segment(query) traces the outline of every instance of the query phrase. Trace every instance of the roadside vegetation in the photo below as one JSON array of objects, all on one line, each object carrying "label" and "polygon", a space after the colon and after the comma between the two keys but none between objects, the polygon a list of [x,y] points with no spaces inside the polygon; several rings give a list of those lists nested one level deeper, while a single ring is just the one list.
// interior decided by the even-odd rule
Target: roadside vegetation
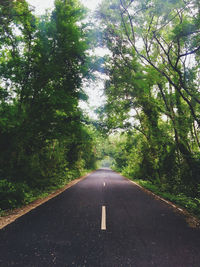
[{"label": "roadside vegetation", "polygon": [[[115,160],[114,169],[133,179],[139,179],[140,183],[157,193],[161,193],[168,198],[188,208],[196,214],[200,215],[200,84],[199,78],[200,54],[200,3],[196,0],[185,1],[179,0],[169,0],[165,1],[159,0],[112,0],[103,2],[96,16],[101,22],[102,39],[105,45],[110,51],[110,55],[105,57],[105,71],[108,76],[105,86],[105,91],[107,102],[104,108],[99,111],[107,127],[106,130],[111,133],[110,142],[114,144],[114,150],[108,152]],[[120,131],[122,134],[113,134]]]},{"label": "roadside vegetation", "polygon": [[190,197],[182,193],[175,194],[173,193],[166,192],[166,190],[161,191],[160,185],[156,185],[149,181],[139,179],[141,180],[133,180],[137,183],[143,187],[149,190],[157,195],[162,197],[167,200],[171,201],[171,202],[176,204],[180,207],[185,209],[186,210],[191,214],[199,218],[200,220],[200,209],[199,207],[200,203],[200,199],[196,198]]},{"label": "roadside vegetation", "polygon": [[[40,17],[35,17],[30,7],[25,0],[15,1],[3,0],[0,4],[0,212],[26,204],[60,187],[82,174],[99,166],[111,167],[153,191],[187,208],[200,217],[200,50],[200,4],[198,0],[103,0],[96,13],[97,24],[86,23],[86,11],[77,0],[56,0],[54,11]],[[88,99],[83,90],[84,82],[94,78],[94,73],[97,69],[106,76],[105,85],[106,104],[98,110],[100,121],[96,122],[87,117],[79,107],[79,101]],[[109,49],[109,54],[99,59],[92,57],[89,50],[97,41],[101,47]]]},{"label": "roadside vegetation", "polygon": [[69,1],[56,0],[54,10],[49,14],[39,17],[35,17],[30,7],[25,0],[17,1],[5,1],[0,2],[0,212],[26,204],[62,186],[73,179],[92,169],[96,168],[95,149],[95,129],[88,123],[88,119],[83,115],[78,105],[80,99],[87,100],[86,96],[82,89],[83,80],[90,78],[90,71],[88,51],[88,39],[89,31],[87,25],[83,23],[86,13],[77,0]]}]

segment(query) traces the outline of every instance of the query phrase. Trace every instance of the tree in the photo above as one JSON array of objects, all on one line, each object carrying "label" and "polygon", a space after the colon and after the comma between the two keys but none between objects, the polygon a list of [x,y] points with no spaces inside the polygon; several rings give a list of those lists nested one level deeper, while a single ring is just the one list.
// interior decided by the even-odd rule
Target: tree
[{"label": "tree", "polygon": [[[77,0],[66,1],[62,0],[55,1],[55,7],[52,13],[38,18],[33,15],[30,8],[25,0],[19,1],[2,1],[0,5],[0,39],[1,55],[0,80],[1,84],[0,95],[0,190],[3,197],[0,201],[4,201],[4,208],[24,203],[28,194],[38,195],[38,192],[46,190],[52,186],[58,186],[80,174],[83,170],[95,167],[94,142],[87,127],[82,121],[82,113],[78,106],[79,98],[87,98],[82,89],[82,81],[89,76],[90,71],[88,67],[89,57],[87,52],[88,48],[88,28],[83,22],[86,12]],[[16,200],[16,196],[21,196]]]},{"label": "tree", "polygon": [[[126,131],[134,128],[142,134],[142,145],[137,149],[142,149],[141,160],[141,169],[149,165],[146,175],[149,179],[165,183],[167,178],[169,183],[175,184],[176,190],[182,182],[182,190],[187,183],[190,193],[198,194],[196,188],[200,178],[197,173],[199,164],[196,156],[199,151],[199,133],[197,129],[199,125],[199,103],[198,66],[199,45],[197,41],[199,37],[199,7],[196,1],[168,1],[164,3],[160,0],[152,1],[145,0],[141,1],[114,0],[108,3],[103,1],[97,17],[101,19],[105,45],[110,49],[112,56],[108,59],[106,64],[109,77],[105,91],[107,95],[108,102],[105,108],[107,112],[106,118],[109,128],[122,128]],[[171,168],[174,172],[170,173],[170,167],[166,164],[170,157],[174,159]],[[134,119],[130,120],[132,116],[134,113]],[[168,178],[169,174],[173,177]]]}]

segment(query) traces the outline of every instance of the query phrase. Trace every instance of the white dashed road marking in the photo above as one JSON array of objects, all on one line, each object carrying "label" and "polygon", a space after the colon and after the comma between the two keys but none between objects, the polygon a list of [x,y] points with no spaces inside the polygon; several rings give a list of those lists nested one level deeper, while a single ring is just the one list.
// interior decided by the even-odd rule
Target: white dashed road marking
[{"label": "white dashed road marking", "polygon": [[102,211],[101,226],[101,230],[106,230],[106,207],[104,206],[102,206]]}]

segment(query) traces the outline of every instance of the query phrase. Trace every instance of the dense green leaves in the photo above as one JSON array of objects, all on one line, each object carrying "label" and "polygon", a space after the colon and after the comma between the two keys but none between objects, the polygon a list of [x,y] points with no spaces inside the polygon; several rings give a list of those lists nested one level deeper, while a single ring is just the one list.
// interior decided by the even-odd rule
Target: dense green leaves
[{"label": "dense green leaves", "polygon": [[104,119],[109,129],[120,128],[127,133],[117,144],[115,157],[117,169],[132,177],[146,179],[158,184],[164,189],[176,192],[182,192],[194,196],[199,194],[197,189],[200,183],[199,166],[199,138],[200,112],[199,108],[200,100],[198,76],[199,70],[199,36],[200,31],[199,14],[199,4],[195,1],[185,1],[179,0],[173,1],[149,0],[139,1],[114,0],[109,2],[104,1],[98,12],[98,17],[101,21],[102,25],[101,29],[104,37],[104,44],[110,49],[111,55],[106,63],[106,69],[109,79],[106,83],[105,91],[108,101],[104,108],[106,112]]},{"label": "dense green leaves", "polygon": [[[200,93],[199,88],[200,44],[200,6],[198,0],[133,0],[117,0],[103,1],[97,13],[100,24],[99,29],[91,29],[93,25],[84,23],[85,11],[77,0],[56,0],[54,9],[51,14],[35,17],[26,1],[1,1],[0,8],[0,175],[0,199],[3,209],[25,203],[40,193],[60,185],[78,175],[85,169],[95,168],[95,161],[104,158],[103,165],[114,164],[116,169],[131,177],[150,180],[164,191],[180,192],[193,197],[199,197],[200,175],[200,131]],[[86,96],[82,89],[84,80],[94,76],[93,72],[98,71],[106,73],[105,90],[107,104],[98,110],[102,121],[91,123],[89,119],[84,117],[78,105],[80,99],[87,100]],[[95,42],[110,49],[110,54],[101,59],[89,56],[89,45],[94,46]],[[95,127],[111,133],[109,139],[95,130]]]},{"label": "dense green leaves", "polygon": [[1,50],[0,59],[0,155],[0,190],[1,194],[0,201],[4,209],[19,205],[31,200],[46,190],[60,186],[69,180],[79,175],[86,169],[95,168],[94,139],[89,128],[82,123],[82,114],[78,106],[79,97],[86,98],[81,88],[83,79],[89,76],[88,60],[88,31],[83,22],[85,11],[78,1],[74,0],[69,1],[59,0],[55,1],[55,7],[52,13],[38,18],[33,15],[26,1],[0,1],[0,46]]}]

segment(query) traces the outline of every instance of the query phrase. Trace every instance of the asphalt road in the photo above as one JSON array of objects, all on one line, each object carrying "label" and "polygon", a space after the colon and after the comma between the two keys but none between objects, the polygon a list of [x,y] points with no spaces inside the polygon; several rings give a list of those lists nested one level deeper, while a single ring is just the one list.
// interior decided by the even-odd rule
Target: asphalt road
[{"label": "asphalt road", "polygon": [[200,230],[190,228],[185,221],[184,217],[173,210],[170,206],[148,194],[121,176],[109,170],[101,169],[90,175],[85,179],[68,189],[63,193],[20,218],[0,231],[0,266],[41,267],[57,266],[104,267],[126,267],[131,266],[136,267],[161,266],[172,267],[200,267]]}]

